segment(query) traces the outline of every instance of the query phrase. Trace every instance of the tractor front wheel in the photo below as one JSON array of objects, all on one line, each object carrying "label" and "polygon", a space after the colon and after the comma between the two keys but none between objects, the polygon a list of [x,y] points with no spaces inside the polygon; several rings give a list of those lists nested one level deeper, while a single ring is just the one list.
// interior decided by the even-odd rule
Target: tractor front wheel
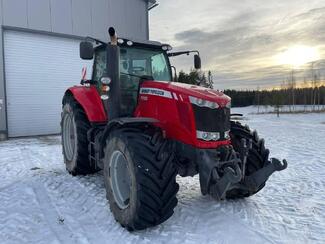
[{"label": "tractor front wheel", "polygon": [[107,196],[110,204],[110,208],[116,220],[124,227],[130,231],[143,229],[157,225],[165,221],[172,215],[177,204],[176,194],[179,188],[176,182],[176,177],[177,171],[173,163],[174,155],[171,144],[163,138],[159,129],[148,126],[144,128],[124,128],[116,129],[111,132],[107,140],[104,152],[104,179]]},{"label": "tractor front wheel", "polygon": [[[231,121],[231,128],[230,135],[233,147],[236,152],[239,152],[242,139],[245,139],[246,141],[251,140],[252,142],[252,147],[248,152],[246,165],[245,176],[249,176],[260,169],[263,168],[268,161],[269,155],[269,150],[265,148],[264,139],[260,139],[256,131],[251,131],[248,126],[242,126],[239,122]],[[248,197],[255,194],[259,191],[265,186],[265,181],[257,190],[237,189],[236,188],[227,192],[226,197],[228,199],[232,199]]]}]

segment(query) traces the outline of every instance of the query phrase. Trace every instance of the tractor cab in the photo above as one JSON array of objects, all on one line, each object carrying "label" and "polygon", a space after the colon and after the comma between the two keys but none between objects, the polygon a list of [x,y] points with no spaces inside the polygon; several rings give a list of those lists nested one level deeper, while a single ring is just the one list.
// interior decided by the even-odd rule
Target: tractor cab
[{"label": "tractor cab", "polygon": [[[156,81],[164,81],[169,82],[173,81],[173,77],[169,57],[184,54],[188,54],[193,51],[171,53],[172,48],[170,45],[152,41],[140,42],[133,41],[123,38],[119,38],[114,41],[115,31],[111,30],[111,42],[107,43],[88,37],[86,42],[82,42],[80,46],[80,57],[83,59],[94,59],[92,78],[89,82],[97,85],[98,90],[101,94],[103,100],[110,100],[106,90],[109,86],[110,92],[108,93],[114,94],[117,103],[113,104],[109,104],[105,107],[111,107],[111,117],[126,117],[133,116],[137,104],[139,91],[141,83],[147,80]],[[195,66],[198,70],[201,66],[201,61],[199,55],[195,54]],[[101,44],[94,48],[92,42]]]}]

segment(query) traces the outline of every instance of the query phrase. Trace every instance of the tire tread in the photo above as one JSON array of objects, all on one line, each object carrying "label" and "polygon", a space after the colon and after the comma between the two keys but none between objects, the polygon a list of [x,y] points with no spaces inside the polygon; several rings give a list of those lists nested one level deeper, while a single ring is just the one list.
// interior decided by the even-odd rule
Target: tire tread
[{"label": "tire tread", "polygon": [[[68,172],[74,176],[79,175],[85,175],[94,173],[98,171],[94,166],[90,164],[89,160],[88,147],[88,143],[87,133],[90,128],[91,127],[86,114],[83,109],[77,101],[71,96],[66,96],[64,100],[63,106],[63,110],[67,104],[71,107],[73,116],[74,116],[74,120],[76,125],[77,135],[76,134],[77,140],[77,155],[74,169],[69,169],[67,168]],[[64,160],[66,165],[70,163],[64,156]],[[61,121],[61,131],[63,131],[63,126]],[[62,154],[64,155],[64,149]],[[63,111],[62,118],[63,117]],[[62,138],[63,141],[63,135]]]},{"label": "tire tread", "polygon": [[[240,122],[231,121],[231,138],[235,151],[238,151],[238,146],[242,138],[249,140],[252,140],[252,149],[250,149],[247,159],[245,175],[250,175],[256,171],[263,167],[268,160],[269,154],[269,150],[265,146],[265,142],[263,138],[259,138],[258,134],[255,130],[251,131],[247,125],[243,126]],[[255,191],[250,191],[238,189],[234,189],[227,192],[226,197],[228,199],[234,199],[248,197],[255,194],[265,186],[265,182]]]},{"label": "tire tread", "polygon": [[[149,126],[145,129],[135,128],[120,128],[112,133],[106,144],[109,145],[109,140],[116,136],[122,139],[130,152],[132,154],[137,182],[139,187],[137,192],[138,196],[138,208],[132,222],[128,223],[122,223],[124,227],[129,230],[140,230],[157,225],[165,221],[173,214],[177,201],[176,195],[180,186],[176,182],[177,171],[173,162],[174,154],[169,145],[170,142],[162,138],[162,132],[157,128]],[[117,221],[119,221],[118,217],[118,213],[114,213],[115,208],[110,207]]]}]

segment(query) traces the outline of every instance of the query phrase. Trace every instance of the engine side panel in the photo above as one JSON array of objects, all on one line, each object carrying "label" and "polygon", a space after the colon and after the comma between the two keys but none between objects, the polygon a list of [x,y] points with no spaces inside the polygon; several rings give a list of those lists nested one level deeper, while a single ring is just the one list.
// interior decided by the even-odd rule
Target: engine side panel
[{"label": "engine side panel", "polygon": [[101,99],[97,90],[95,86],[88,86],[90,87],[82,86],[76,86],[68,89],[73,95],[74,97],[83,108],[90,122],[106,122],[108,119]]},{"label": "engine side panel", "polygon": [[[156,125],[162,128],[166,133],[166,137],[198,148],[216,148],[222,145],[226,145],[230,144],[230,140],[216,141],[208,141],[198,140],[196,134],[196,128],[193,109],[187,94],[178,89],[174,89],[170,85],[170,83],[151,81],[146,81],[141,86],[139,95],[138,104],[134,116],[137,117],[145,117],[157,119],[159,121]],[[225,98],[221,101],[224,102]]]}]

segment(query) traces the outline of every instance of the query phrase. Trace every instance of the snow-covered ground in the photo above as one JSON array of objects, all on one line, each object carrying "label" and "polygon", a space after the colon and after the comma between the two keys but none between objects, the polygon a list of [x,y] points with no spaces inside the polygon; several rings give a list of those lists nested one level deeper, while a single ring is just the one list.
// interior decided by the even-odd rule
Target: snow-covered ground
[{"label": "snow-covered ground", "polygon": [[[294,105],[296,106],[288,105],[282,105],[279,107],[279,111],[282,113],[286,113],[291,112],[289,113],[306,112],[324,112],[325,108],[325,105]],[[262,105],[258,106],[250,106],[245,108],[248,109],[253,113],[273,113],[277,111],[277,108],[274,106],[266,105]]]},{"label": "snow-covered ground", "polygon": [[139,232],[129,233],[116,223],[110,211],[105,195],[102,173],[83,177],[73,177],[66,172],[62,159],[60,141],[58,136],[36,138],[17,139],[0,142],[0,243],[203,243],[325,243],[325,114],[307,114],[281,115],[279,119],[274,114],[260,115],[251,115],[252,108],[240,108],[233,111],[247,114],[242,122],[259,131],[260,135],[266,139],[266,143],[271,151],[271,156],[288,159],[289,165],[287,169],[272,176],[263,190],[256,195],[243,200],[215,202],[210,196],[201,196],[198,178],[178,178],[180,189],[178,196],[179,202],[174,214],[169,220],[157,227]]}]

